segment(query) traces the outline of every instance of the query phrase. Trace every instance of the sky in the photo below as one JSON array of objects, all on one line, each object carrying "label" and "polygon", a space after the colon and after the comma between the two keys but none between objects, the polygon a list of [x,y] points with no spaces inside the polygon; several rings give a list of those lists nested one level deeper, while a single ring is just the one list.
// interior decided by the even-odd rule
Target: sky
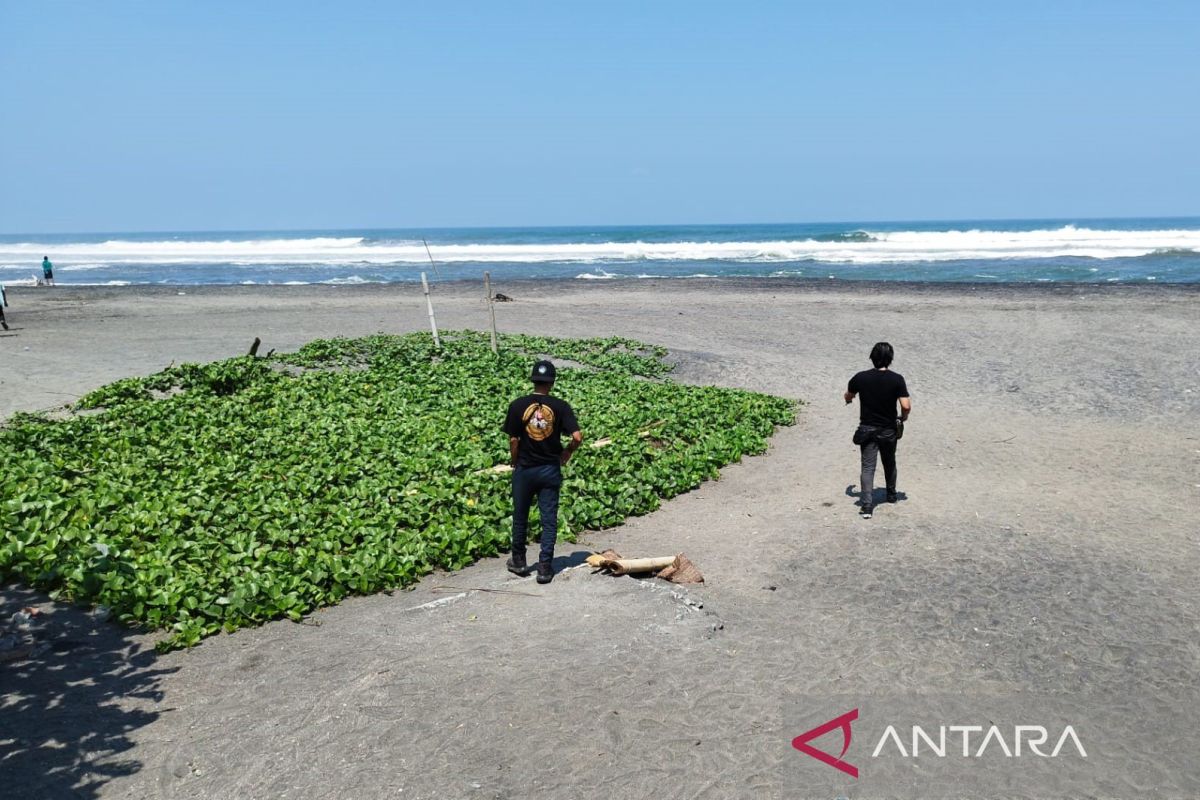
[{"label": "sky", "polygon": [[241,1],[169,2],[0,0],[0,233],[986,219],[1200,215],[1200,2],[708,2],[491,2]]}]

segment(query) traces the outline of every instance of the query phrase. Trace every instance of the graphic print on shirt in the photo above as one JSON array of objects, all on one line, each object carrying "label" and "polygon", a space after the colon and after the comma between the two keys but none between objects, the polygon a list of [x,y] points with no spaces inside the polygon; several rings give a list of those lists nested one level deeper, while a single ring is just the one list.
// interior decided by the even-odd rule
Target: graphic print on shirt
[{"label": "graphic print on shirt", "polygon": [[553,410],[549,406],[535,402],[528,406],[523,415],[526,433],[532,441],[545,441],[552,433],[554,426],[555,418]]}]

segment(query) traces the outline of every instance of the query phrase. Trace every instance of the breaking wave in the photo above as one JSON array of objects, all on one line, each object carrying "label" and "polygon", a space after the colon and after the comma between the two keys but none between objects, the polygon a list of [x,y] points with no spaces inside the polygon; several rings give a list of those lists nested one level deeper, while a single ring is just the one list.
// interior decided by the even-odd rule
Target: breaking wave
[{"label": "breaking wave", "polygon": [[[595,264],[636,262],[713,261],[740,263],[806,263],[877,264],[971,260],[1044,259],[1067,257],[1101,259],[1134,258],[1147,255],[1194,256],[1200,254],[1200,230],[1102,230],[1069,226],[1040,230],[853,231],[804,239],[765,241],[714,241],[475,243],[429,243],[433,259],[440,264],[537,263]],[[121,265],[209,265],[376,266],[419,267],[430,262],[422,240],[379,240],[353,236],[206,241],[200,240],[132,241],[117,239],[94,243],[0,242],[0,264],[37,266],[43,254],[50,254],[56,265],[82,270]]]}]

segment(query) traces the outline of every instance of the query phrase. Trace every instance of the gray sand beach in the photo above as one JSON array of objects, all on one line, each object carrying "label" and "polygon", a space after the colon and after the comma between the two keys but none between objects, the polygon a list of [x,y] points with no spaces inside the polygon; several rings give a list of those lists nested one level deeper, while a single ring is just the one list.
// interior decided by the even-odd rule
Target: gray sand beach
[{"label": "gray sand beach", "polygon": [[[427,578],[412,590],[352,599],[297,623],[282,621],[206,640],[193,650],[156,655],[154,640],[12,584],[2,590],[0,620],[31,604],[44,611],[48,649],[30,660],[0,663],[0,795],[9,798],[391,798],[1200,797],[1200,761],[1193,736],[1200,719],[1200,554],[1194,513],[1200,496],[1200,374],[1196,359],[1200,290],[1186,287],[891,285],[716,280],[519,282],[496,287],[515,299],[495,306],[500,330],[561,336],[626,336],[667,346],[679,381],[754,389],[804,400],[797,424],[777,432],[767,453],[730,466],[714,481],[618,528],[559,545],[559,576],[548,587],[511,577],[498,558]],[[259,336],[262,350],[290,351],[315,338],[424,330],[428,324],[419,285],[9,289],[8,334],[0,338],[0,416],[59,406],[106,382],[180,363],[242,355]],[[935,724],[938,702],[959,709],[947,724],[986,724],[996,707],[1034,725],[1039,715],[1072,724],[1088,748],[1087,759],[873,759],[872,703],[899,719]],[[876,340],[891,341],[915,407],[899,452],[899,501],[859,520],[850,491],[857,483],[856,412],[840,395]],[[581,557],[609,546],[627,555],[687,554],[707,578],[697,587],[591,574]],[[792,749],[792,738],[849,709],[851,702],[864,710],[849,758],[863,770],[858,782]],[[439,326],[482,329],[489,323],[480,285],[435,285]],[[481,397],[481,413],[503,414],[501,400]]]}]

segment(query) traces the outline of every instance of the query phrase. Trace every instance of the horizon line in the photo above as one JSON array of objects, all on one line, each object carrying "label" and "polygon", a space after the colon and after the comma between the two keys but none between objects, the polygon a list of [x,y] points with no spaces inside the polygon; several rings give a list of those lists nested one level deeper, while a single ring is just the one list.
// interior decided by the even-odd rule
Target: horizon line
[{"label": "horizon line", "polygon": [[474,230],[483,231],[510,231],[591,229],[670,228],[777,226],[821,225],[924,224],[1045,222],[1062,223],[1101,221],[1188,220],[1200,221],[1200,214],[1124,216],[985,217],[943,218],[939,217],[921,218],[857,220],[843,219],[771,222],[610,223],[534,225],[460,225],[373,227],[228,228],[169,228],[137,230],[41,231],[24,231],[0,232],[0,236],[52,236],[73,235],[88,236],[134,234],[218,234],[342,232],[399,231],[409,232],[454,231]]}]

